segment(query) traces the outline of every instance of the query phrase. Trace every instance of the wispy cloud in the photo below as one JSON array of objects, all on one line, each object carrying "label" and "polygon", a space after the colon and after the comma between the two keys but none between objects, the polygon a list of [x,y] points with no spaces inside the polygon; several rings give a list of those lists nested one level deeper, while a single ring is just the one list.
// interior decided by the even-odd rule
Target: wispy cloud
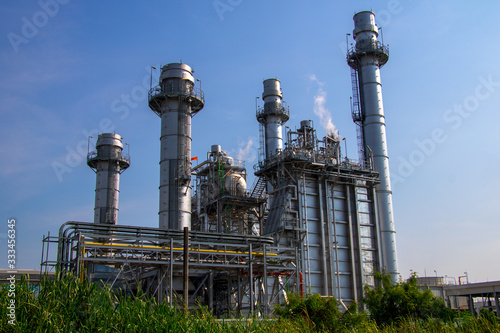
[{"label": "wispy cloud", "polygon": [[320,122],[323,127],[326,131],[327,135],[335,138],[340,139],[339,131],[336,127],[333,122],[332,117],[330,112],[325,106],[327,99],[327,93],[323,88],[325,83],[321,81],[317,78],[315,74],[310,75],[310,80],[318,84],[318,89],[314,98],[314,113],[320,118]]}]

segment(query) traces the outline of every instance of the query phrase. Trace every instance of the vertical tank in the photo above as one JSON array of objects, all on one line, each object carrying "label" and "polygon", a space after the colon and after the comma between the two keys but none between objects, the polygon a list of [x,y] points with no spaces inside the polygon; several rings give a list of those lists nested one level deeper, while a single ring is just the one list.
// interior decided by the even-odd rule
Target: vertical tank
[{"label": "vertical tank", "polygon": [[161,119],[161,126],[160,179],[159,228],[181,230],[185,227],[191,227],[191,189],[190,185],[191,179],[191,117],[203,108],[204,100],[202,91],[196,87],[192,69],[188,65],[180,63],[171,63],[163,67],[159,81],[159,85],[151,89],[149,93],[149,106]]},{"label": "vertical tank", "polygon": [[370,11],[363,11],[354,15],[354,25],[353,36],[356,43],[354,48],[348,52],[347,59],[349,66],[356,71],[359,91],[359,103],[360,103],[364,154],[366,160],[373,158],[373,168],[380,174],[380,183],[376,187],[377,210],[379,215],[382,253],[382,268],[392,275],[393,279],[397,279],[398,271],[395,234],[389,166],[389,161],[386,140],[385,118],[382,97],[382,88],[380,76],[380,69],[388,60],[389,55],[387,47],[378,41],[378,29],[375,23],[375,14]]},{"label": "vertical tank", "polygon": [[119,179],[122,172],[130,166],[130,161],[129,156],[123,153],[123,147],[121,135],[110,133],[104,133],[99,135],[96,145],[96,151],[90,152],[87,158],[87,164],[96,174],[95,206],[94,219],[94,223],[99,224],[117,224],[119,188]]},{"label": "vertical tank", "polygon": [[280,86],[280,81],[277,79],[268,79],[263,81],[264,89],[262,96],[265,106],[257,111],[257,120],[264,126],[265,144],[265,156],[267,159],[279,153],[283,148],[283,144],[282,125],[288,121],[289,117],[289,112],[282,102],[282,94]]}]

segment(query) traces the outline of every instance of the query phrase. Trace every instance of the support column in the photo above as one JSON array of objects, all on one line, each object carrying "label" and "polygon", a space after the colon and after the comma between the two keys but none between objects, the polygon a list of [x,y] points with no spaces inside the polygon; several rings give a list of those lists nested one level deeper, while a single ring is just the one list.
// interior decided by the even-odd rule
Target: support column
[{"label": "support column", "polygon": [[189,307],[189,271],[189,227],[184,227],[184,245],[183,268],[183,273],[184,281],[183,285],[184,307],[184,311],[186,315],[187,315]]},{"label": "support column", "polygon": [[213,290],[214,286],[214,281],[213,272],[210,272],[209,275],[208,292],[209,304],[208,302],[209,309],[213,314],[214,306],[213,300],[214,298],[214,294]]},{"label": "support column", "polygon": [[253,317],[254,311],[254,296],[253,277],[253,273],[252,250],[253,252],[252,244],[249,244],[249,256],[248,260],[249,264],[248,270],[249,268],[249,288],[250,308],[250,313]]},{"label": "support column", "polygon": [[474,304],[472,295],[469,295],[468,298],[468,304],[469,310],[475,317],[476,315],[476,313],[474,308]]},{"label": "support column", "polygon": [[500,293],[498,292],[494,292],[495,301],[496,311],[497,316],[500,317],[500,300],[499,302]]}]

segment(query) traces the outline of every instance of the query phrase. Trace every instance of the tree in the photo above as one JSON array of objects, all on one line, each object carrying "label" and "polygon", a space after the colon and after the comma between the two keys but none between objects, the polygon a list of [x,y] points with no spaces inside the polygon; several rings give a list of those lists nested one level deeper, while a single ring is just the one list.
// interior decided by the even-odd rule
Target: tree
[{"label": "tree", "polygon": [[447,308],[443,300],[434,296],[430,290],[426,290],[422,291],[418,289],[416,274],[413,274],[408,281],[404,282],[394,283],[388,273],[383,273],[375,272],[374,277],[380,284],[376,287],[366,286],[364,302],[370,313],[370,317],[376,321],[378,325],[385,325],[390,324],[399,319],[406,318],[417,318],[421,319],[438,318],[448,322],[455,317],[455,312]]}]

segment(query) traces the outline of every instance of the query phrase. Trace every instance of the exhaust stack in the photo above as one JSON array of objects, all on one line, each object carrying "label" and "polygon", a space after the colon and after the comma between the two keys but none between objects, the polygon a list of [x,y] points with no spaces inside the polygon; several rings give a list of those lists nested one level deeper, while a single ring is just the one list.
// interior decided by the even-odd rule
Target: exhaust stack
[{"label": "exhaust stack", "polygon": [[268,159],[277,154],[283,150],[283,144],[282,125],[288,121],[289,117],[289,112],[282,101],[282,94],[280,86],[280,81],[277,79],[268,79],[263,81],[264,89],[262,96],[264,103],[264,107],[258,109],[256,114],[258,122],[264,127],[264,147],[260,147],[265,150],[265,158]]},{"label": "exhaust stack", "polygon": [[116,225],[118,213],[119,181],[120,174],[130,166],[130,159],[128,155],[123,153],[122,137],[120,135],[111,133],[104,133],[99,135],[96,145],[96,151],[90,152],[87,157],[87,164],[96,174],[95,206],[94,213],[94,223],[99,224],[107,224]]},{"label": "exhaust stack", "polygon": [[376,185],[377,207],[380,225],[382,268],[390,274],[395,281],[399,275],[397,260],[395,233],[389,166],[389,161],[386,140],[385,118],[382,99],[382,88],[380,76],[380,68],[387,63],[389,56],[388,48],[377,40],[378,36],[378,28],[375,23],[375,14],[370,11],[363,11],[354,15],[354,25],[353,36],[356,43],[354,48],[348,51],[347,58],[348,65],[355,71],[359,94],[355,94],[353,106],[359,105],[359,113],[353,109],[353,120],[360,125],[362,140],[361,147],[366,162],[373,157],[373,168],[380,174],[380,184]]},{"label": "exhaust stack", "polygon": [[152,88],[148,94],[150,107],[161,119],[161,125],[160,180],[159,228],[164,229],[182,230],[186,227],[191,228],[191,140],[191,117],[204,107],[204,99],[202,91],[196,87],[192,69],[188,65],[180,63],[171,63],[162,68],[158,86]]}]

